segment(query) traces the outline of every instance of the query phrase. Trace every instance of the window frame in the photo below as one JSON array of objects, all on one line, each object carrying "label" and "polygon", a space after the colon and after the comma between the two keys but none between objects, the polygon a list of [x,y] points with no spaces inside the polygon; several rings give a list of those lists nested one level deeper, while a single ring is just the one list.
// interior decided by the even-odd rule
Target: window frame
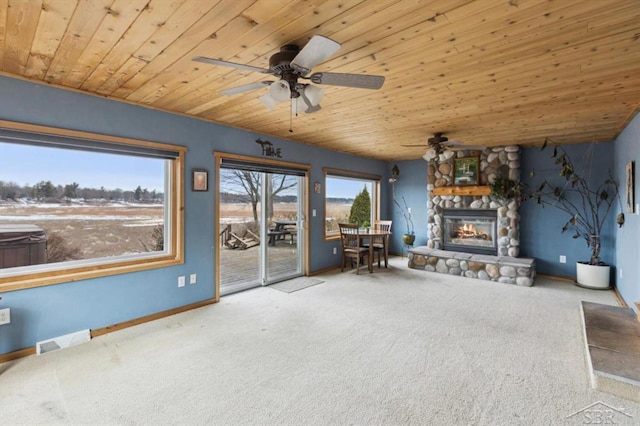
[{"label": "window frame", "polygon": [[0,293],[5,292],[89,279],[166,267],[184,263],[184,180],[186,147],[182,146],[108,135],[0,120],[0,128],[37,134],[100,142],[122,147],[132,147],[139,151],[150,150],[148,151],[161,150],[176,152],[176,156],[167,167],[168,190],[169,196],[165,198],[165,225],[169,226],[169,243],[163,252],[158,254],[144,253],[128,255],[126,259],[118,258],[104,258],[88,259],[79,266],[77,261],[62,262],[53,264],[49,267],[45,264],[35,265],[32,271],[24,271],[24,266],[14,273],[10,272],[0,275]]},{"label": "window frame", "polygon": [[327,233],[326,227],[327,215],[327,195],[326,191],[327,185],[327,177],[354,179],[370,181],[372,185],[371,197],[372,201],[372,223],[380,218],[380,190],[382,177],[379,175],[341,169],[325,167],[323,169],[324,176],[323,179],[325,188],[324,197],[323,230],[323,236],[325,241],[332,241],[339,240],[340,236],[339,232],[331,233]]}]

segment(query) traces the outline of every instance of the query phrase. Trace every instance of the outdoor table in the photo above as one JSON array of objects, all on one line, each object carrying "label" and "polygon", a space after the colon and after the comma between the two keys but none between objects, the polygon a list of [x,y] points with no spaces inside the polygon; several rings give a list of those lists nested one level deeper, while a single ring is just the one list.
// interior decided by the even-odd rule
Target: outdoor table
[{"label": "outdoor table", "polygon": [[[269,239],[269,245],[275,246],[276,240],[287,235],[292,234],[292,230],[288,229],[288,227],[295,226],[297,225],[297,221],[293,220],[275,220],[274,223],[274,228],[268,231]],[[293,235],[291,238],[293,239]]]}]

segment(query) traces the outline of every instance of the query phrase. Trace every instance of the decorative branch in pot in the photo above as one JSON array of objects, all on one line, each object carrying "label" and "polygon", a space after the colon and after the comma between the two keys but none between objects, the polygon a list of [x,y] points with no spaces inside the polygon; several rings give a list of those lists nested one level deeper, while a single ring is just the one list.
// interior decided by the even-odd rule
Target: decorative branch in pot
[{"label": "decorative branch in pot", "polygon": [[402,199],[403,205],[400,204],[396,198],[395,193],[395,184],[398,180],[400,172],[398,165],[394,165],[392,169],[392,176],[389,180],[390,183],[392,183],[392,188],[393,192],[392,194],[394,203],[398,208],[402,214],[405,221],[407,232],[402,236],[403,244],[408,246],[413,245],[415,239],[414,224],[412,220],[410,207],[408,207],[406,200],[403,195]]},{"label": "decorative branch in pot", "polygon": [[394,201],[395,205],[399,208],[405,220],[407,232],[402,236],[403,242],[406,245],[413,245],[415,238],[414,225],[411,216],[411,211],[406,202],[405,198],[403,196],[402,198],[404,209],[400,204],[394,197]]},{"label": "decorative branch in pot", "polygon": [[[577,285],[590,288],[603,289],[609,289],[610,267],[601,261],[600,256],[601,243],[600,238],[602,230],[608,215],[619,197],[619,184],[611,175],[600,182],[595,182],[580,173],[589,171],[590,161],[584,163],[584,170],[577,170],[573,161],[564,149],[556,145],[553,149],[553,154],[551,158],[555,159],[556,170],[565,182],[563,186],[554,186],[545,179],[532,191],[526,193],[524,198],[534,200],[542,206],[550,206],[560,210],[568,215],[568,220],[561,229],[562,234],[569,230],[574,230],[573,239],[583,238],[591,251],[590,261],[582,261],[577,263]],[[591,160],[593,144],[585,155],[586,160]],[[549,140],[545,139],[542,150],[547,147]],[[531,171],[531,177],[535,176],[535,171]]]}]

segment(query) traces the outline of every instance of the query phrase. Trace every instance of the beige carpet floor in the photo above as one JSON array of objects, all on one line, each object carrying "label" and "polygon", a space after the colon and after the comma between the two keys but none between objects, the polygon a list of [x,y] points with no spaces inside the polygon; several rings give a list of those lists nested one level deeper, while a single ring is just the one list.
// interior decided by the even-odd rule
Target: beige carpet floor
[{"label": "beige carpet floor", "polygon": [[308,288],[315,285],[321,284],[324,281],[311,277],[305,277],[303,276],[276,283],[277,284],[272,284],[267,288],[275,289],[286,293],[290,293]]},{"label": "beige carpet floor", "polygon": [[390,269],[375,269],[375,273],[331,272],[317,277],[325,283],[288,294],[265,287],[223,297],[220,303],[99,337],[77,347],[0,364],[0,424],[153,424],[386,425],[415,424],[428,425],[585,424],[586,416],[578,411],[599,401],[626,413],[612,413],[617,424],[639,424],[640,405],[589,388],[580,312],[580,300],[615,305],[614,293],[583,289],[564,282],[538,278],[534,287],[520,287],[406,269],[406,259],[392,258]]}]

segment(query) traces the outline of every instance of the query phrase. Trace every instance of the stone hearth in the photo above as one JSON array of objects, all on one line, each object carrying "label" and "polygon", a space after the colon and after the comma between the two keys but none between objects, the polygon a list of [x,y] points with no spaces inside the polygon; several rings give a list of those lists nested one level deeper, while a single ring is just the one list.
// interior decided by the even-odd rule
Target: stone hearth
[{"label": "stone hearth", "polygon": [[519,285],[524,286],[532,286],[535,278],[535,259],[484,255],[441,250],[421,246],[409,250],[408,263],[409,268],[446,274]]}]

